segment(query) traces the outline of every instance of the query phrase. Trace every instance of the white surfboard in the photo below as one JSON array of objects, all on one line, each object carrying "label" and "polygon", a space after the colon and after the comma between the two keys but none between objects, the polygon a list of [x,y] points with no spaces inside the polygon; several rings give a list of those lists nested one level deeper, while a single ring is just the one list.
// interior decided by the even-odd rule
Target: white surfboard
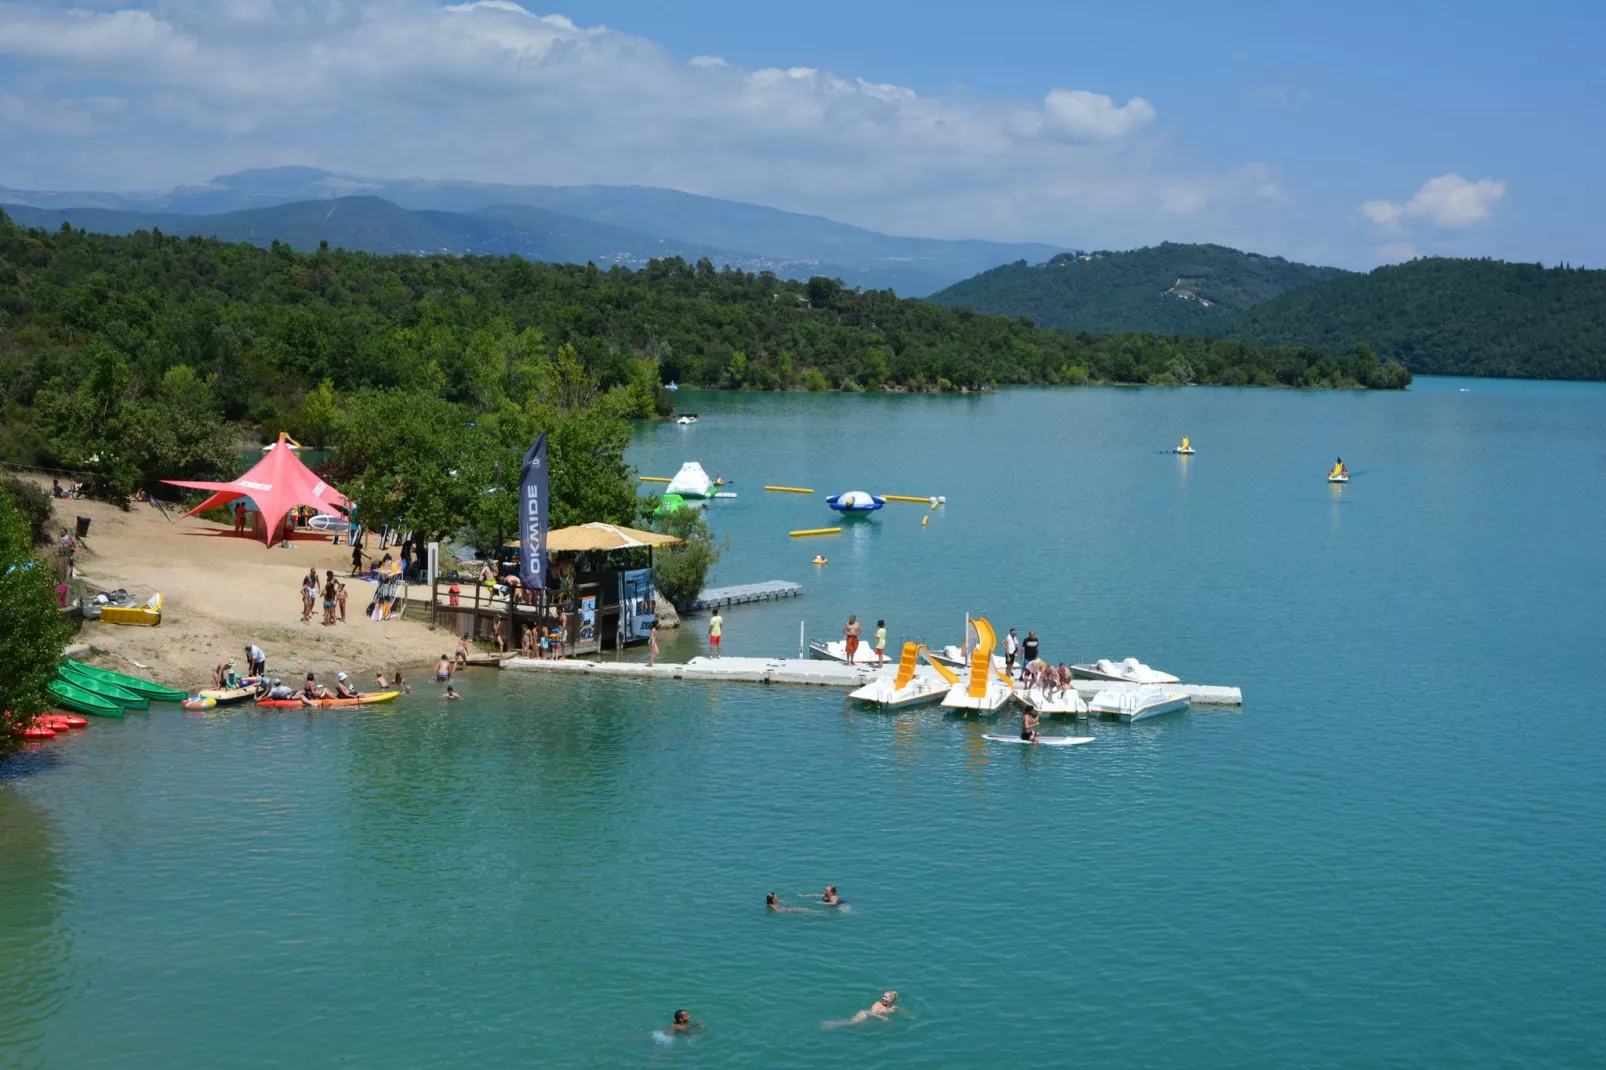
[{"label": "white surfboard", "polygon": [[[1066,746],[1084,744],[1093,742],[1095,737],[1044,736],[1040,736],[1036,742],[1043,746]],[[1032,741],[1023,739],[1018,735],[985,734],[984,738],[990,741],[1005,743],[1012,743],[1030,745]]]}]

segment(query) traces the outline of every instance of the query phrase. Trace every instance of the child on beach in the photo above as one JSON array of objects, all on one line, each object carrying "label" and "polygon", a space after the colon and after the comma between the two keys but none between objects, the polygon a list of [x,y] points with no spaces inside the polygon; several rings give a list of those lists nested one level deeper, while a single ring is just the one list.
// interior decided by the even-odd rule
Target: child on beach
[{"label": "child on beach", "polygon": [[338,610],[339,620],[342,623],[346,622],[347,594],[346,584],[338,580],[334,580]]},{"label": "child on beach", "polygon": [[656,658],[659,652],[658,633],[658,625],[655,618],[649,630],[649,653],[648,666],[652,667],[655,663]]},{"label": "child on beach", "polygon": [[463,667],[467,667],[468,651],[469,633],[464,633],[457,645],[454,657],[458,666]]}]

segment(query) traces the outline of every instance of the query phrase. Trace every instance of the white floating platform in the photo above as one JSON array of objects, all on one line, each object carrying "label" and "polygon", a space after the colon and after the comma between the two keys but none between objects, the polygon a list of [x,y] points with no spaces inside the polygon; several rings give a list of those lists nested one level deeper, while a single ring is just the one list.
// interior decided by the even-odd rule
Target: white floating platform
[{"label": "white floating platform", "polygon": [[[884,675],[896,675],[897,661],[889,658],[884,666],[869,664],[848,665],[837,662],[813,659],[738,657],[711,658],[698,656],[685,663],[660,663],[652,667],[641,661],[584,660],[576,658],[549,660],[512,657],[500,662],[505,669],[611,676],[714,681],[796,684],[857,689]],[[1242,705],[1241,689],[1223,686],[1178,684],[1167,686],[1167,690],[1186,694],[1195,705]],[[1103,690],[1133,688],[1137,685],[1106,681],[1074,680],[1071,685],[1084,700]]]},{"label": "white floating platform", "polygon": [[[1194,705],[1211,705],[1242,706],[1241,690],[1236,687],[1179,683],[1162,685],[1167,691],[1186,695]],[[1083,699],[1090,699],[1102,690],[1132,690],[1144,685],[1122,682],[1074,679],[1072,685]]]},{"label": "white floating platform", "polygon": [[561,672],[613,676],[653,677],[669,679],[794,684],[856,688],[868,683],[884,672],[896,672],[896,663],[890,661],[881,669],[873,664],[857,664],[851,667],[841,663],[808,659],[781,659],[742,657],[697,657],[686,663],[660,663],[652,667],[638,661],[588,661],[576,659],[552,660],[513,658],[502,662],[505,669]]}]

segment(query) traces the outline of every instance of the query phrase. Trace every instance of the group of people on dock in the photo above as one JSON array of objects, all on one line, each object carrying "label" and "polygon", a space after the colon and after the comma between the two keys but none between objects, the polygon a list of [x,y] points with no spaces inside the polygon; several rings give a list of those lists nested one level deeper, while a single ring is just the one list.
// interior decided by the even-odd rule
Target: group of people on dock
[{"label": "group of people on dock", "polygon": [[[847,664],[854,664],[861,642],[863,627],[855,615],[850,615],[843,629],[845,655]],[[874,661],[879,666],[885,662],[885,651],[887,640],[886,621],[878,618],[871,648],[874,655]],[[867,663],[871,660],[867,655],[863,660]]]}]

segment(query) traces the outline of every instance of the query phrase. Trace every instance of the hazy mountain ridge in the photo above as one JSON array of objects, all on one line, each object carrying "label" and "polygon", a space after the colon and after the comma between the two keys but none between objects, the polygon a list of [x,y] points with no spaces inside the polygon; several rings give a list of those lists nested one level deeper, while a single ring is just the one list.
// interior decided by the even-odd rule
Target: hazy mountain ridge
[{"label": "hazy mountain ridge", "polygon": [[1163,243],[1155,246],[1120,252],[1065,253],[1035,266],[1021,261],[997,267],[932,294],[930,300],[948,307],[969,306],[980,313],[1031,317],[1038,325],[1094,333],[1137,331],[1187,332],[1287,291],[1332,280],[1347,274],[1340,269],[1307,265],[1210,244]]},{"label": "hazy mountain ridge", "polygon": [[[505,222],[512,206],[545,210],[572,222],[547,221],[547,230],[567,232],[573,239],[559,255],[567,261],[641,265],[654,256],[707,257],[718,264],[802,279],[823,273],[863,288],[893,288],[902,296],[921,296],[994,265],[1021,258],[1042,259],[1059,251],[1052,245],[896,237],[810,215],[653,187],[617,186],[528,186],[447,181],[370,179],[300,166],[244,171],[169,190],[125,193],[0,190],[0,204],[63,212],[96,209],[125,213],[214,216],[277,207],[297,202],[374,197],[411,211],[480,215],[493,208]],[[420,235],[406,228],[394,238],[381,238],[385,247],[349,246],[377,251],[400,251]],[[579,220],[611,229],[588,236],[574,224]],[[199,232],[174,225],[172,233]]]}]

